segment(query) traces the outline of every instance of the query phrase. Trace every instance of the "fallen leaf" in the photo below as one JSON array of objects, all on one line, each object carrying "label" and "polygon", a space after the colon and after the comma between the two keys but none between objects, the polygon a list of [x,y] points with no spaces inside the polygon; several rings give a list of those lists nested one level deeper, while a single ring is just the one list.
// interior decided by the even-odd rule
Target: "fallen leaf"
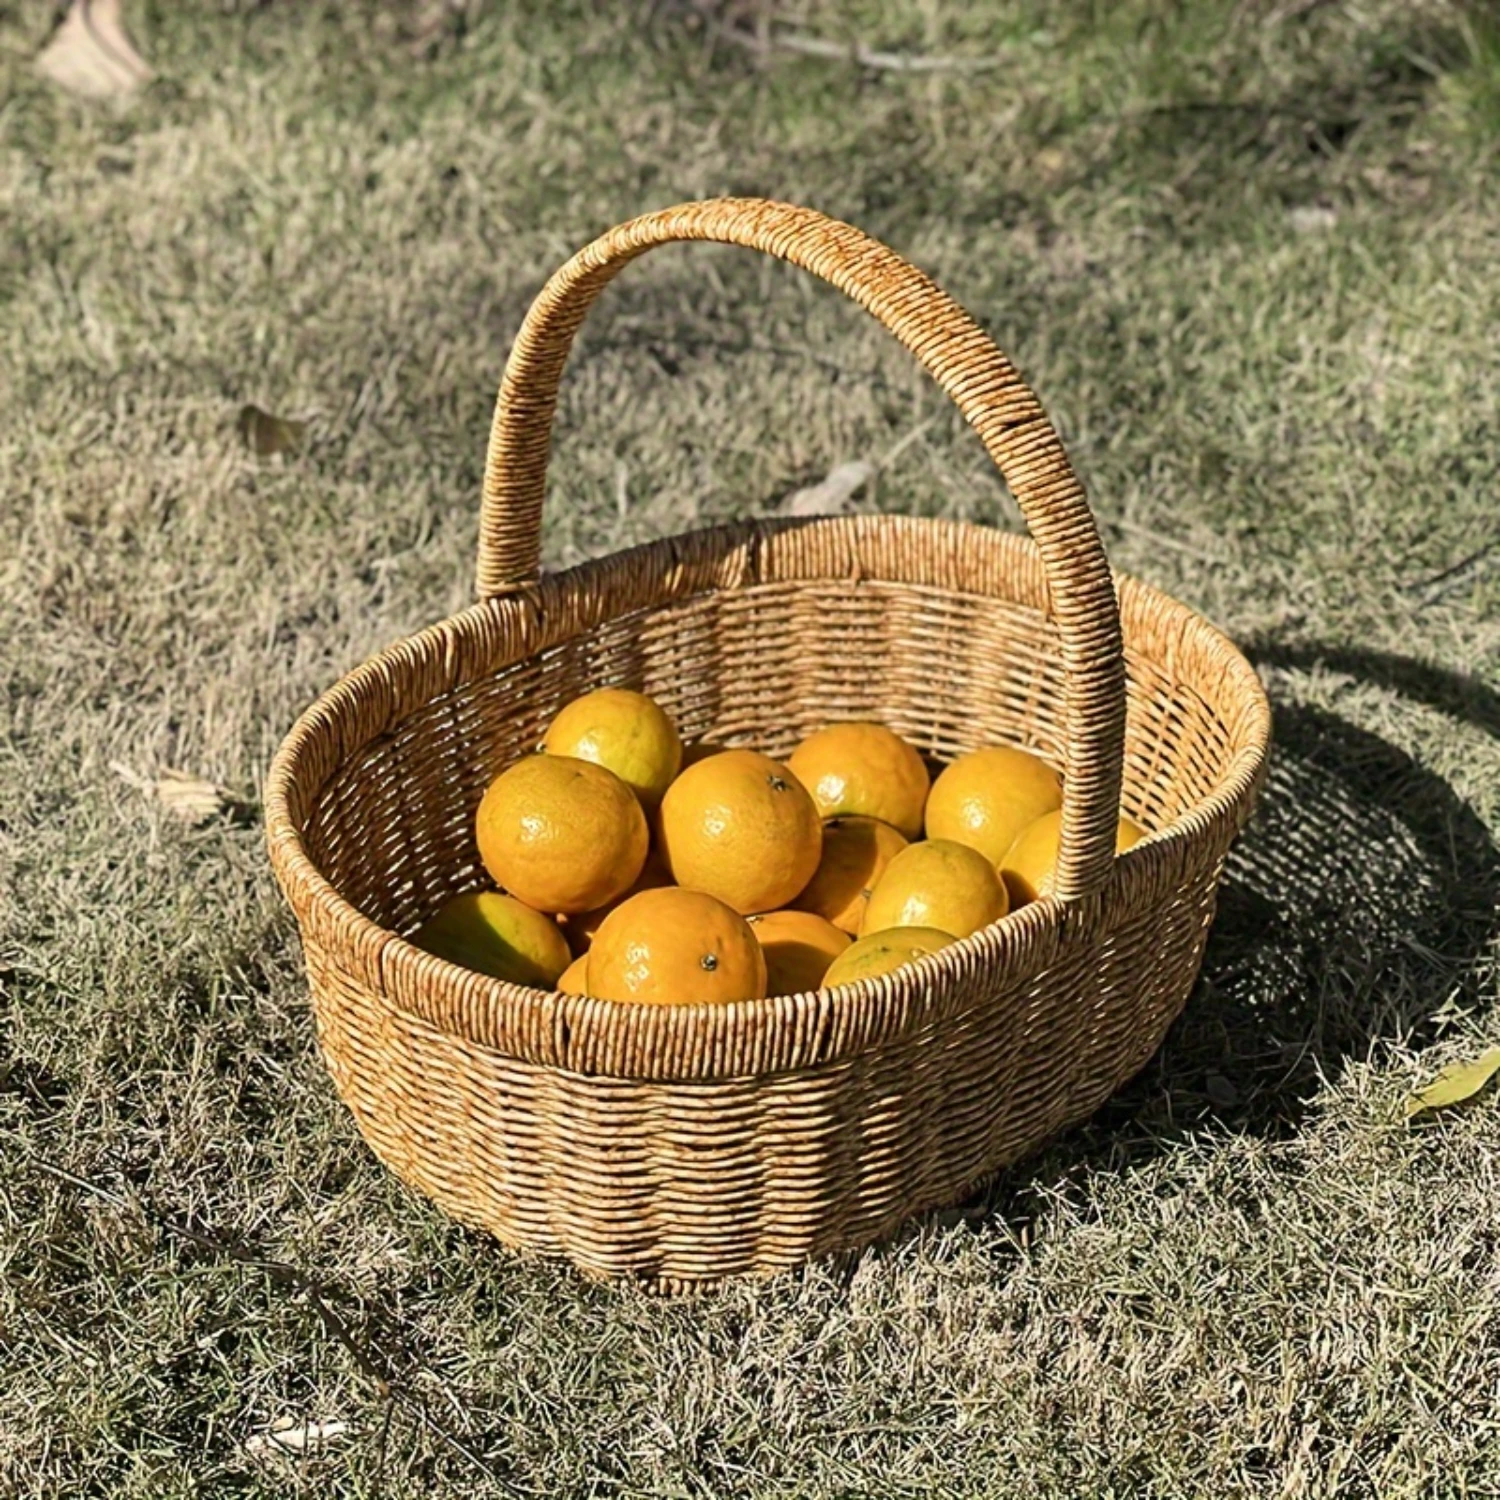
[{"label": "fallen leaf", "polygon": [[782,513],[794,516],[848,513],[853,496],[875,476],[877,466],[867,461],[857,460],[839,464],[818,484],[795,491],[783,500],[780,507]]},{"label": "fallen leaf", "polygon": [[300,1423],[290,1418],[283,1418],[271,1427],[251,1435],[245,1442],[246,1451],[257,1457],[278,1453],[298,1455],[337,1439],[351,1430],[348,1423],[336,1420]]},{"label": "fallen leaf", "polygon": [[1338,222],[1338,213],[1328,206],[1312,204],[1294,207],[1288,211],[1287,219],[1294,231],[1301,234],[1318,233],[1332,229]]},{"label": "fallen leaf", "polygon": [[166,810],[182,821],[192,824],[201,824],[232,806],[234,799],[216,784],[176,771],[167,771],[160,776],[155,785],[155,794]]},{"label": "fallen leaf", "polygon": [[305,436],[307,423],[274,416],[252,404],[246,404],[241,409],[238,419],[239,434],[246,448],[259,456],[271,456],[297,448]]},{"label": "fallen leaf", "polygon": [[1405,1116],[1409,1118],[1428,1110],[1441,1108],[1466,1101],[1476,1095],[1500,1069],[1500,1045],[1488,1049],[1477,1059],[1451,1066],[1439,1073],[1436,1079],[1424,1089],[1408,1097],[1405,1103]]},{"label": "fallen leaf", "polygon": [[172,815],[189,824],[197,825],[226,812],[238,822],[253,816],[253,807],[216,784],[181,771],[166,770],[154,779],[143,775],[123,763],[111,761],[110,769],[142,794],[155,799]]},{"label": "fallen leaf", "polygon": [[1221,1109],[1233,1108],[1239,1101],[1238,1091],[1230,1080],[1218,1072],[1209,1072],[1205,1079],[1205,1091],[1212,1105]]},{"label": "fallen leaf", "polygon": [[120,0],[73,0],[65,17],[35,61],[38,70],[58,85],[80,97],[100,99],[128,94],[150,79],[153,72],[131,43],[122,22]]}]

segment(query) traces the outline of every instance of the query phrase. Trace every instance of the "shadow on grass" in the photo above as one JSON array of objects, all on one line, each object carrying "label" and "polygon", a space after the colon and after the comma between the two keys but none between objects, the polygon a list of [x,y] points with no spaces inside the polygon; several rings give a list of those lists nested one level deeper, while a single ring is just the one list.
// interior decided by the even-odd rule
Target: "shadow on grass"
[{"label": "shadow on grass", "polygon": [[[1054,1142],[1043,1154],[1006,1172],[959,1208],[934,1215],[939,1222],[1025,1219],[1030,1187],[1078,1173],[1137,1165],[1203,1127],[1282,1138],[1298,1128],[1321,1076],[1337,1076],[1344,1059],[1363,1058],[1383,1040],[1422,1043],[1434,1037],[1439,1022],[1476,998],[1480,960],[1500,933],[1500,849],[1492,832],[1447,783],[1386,739],[1321,708],[1273,698],[1274,740],[1270,775],[1253,821],[1230,855],[1199,982],[1158,1054],[1087,1123]],[[1500,738],[1500,695],[1476,680],[1391,654],[1268,646],[1247,653],[1261,665],[1293,670],[1319,667],[1352,676]]]}]

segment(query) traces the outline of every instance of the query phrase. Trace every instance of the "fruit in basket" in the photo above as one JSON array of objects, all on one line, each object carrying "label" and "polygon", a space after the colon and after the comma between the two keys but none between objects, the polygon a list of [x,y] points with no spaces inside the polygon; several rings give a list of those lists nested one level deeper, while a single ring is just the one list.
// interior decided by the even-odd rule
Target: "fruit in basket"
[{"label": "fruit in basket", "polygon": [[[1050,891],[1060,844],[1061,810],[1045,814],[1031,823],[1019,834],[1001,862],[1001,874],[1009,893],[1012,906],[1018,907]],[[1146,836],[1146,830],[1123,815],[1119,821],[1115,848],[1117,854],[1122,853]]]},{"label": "fruit in basket", "polygon": [[659,1004],[734,1001],[761,997],[766,990],[767,966],[762,948],[744,917],[717,898],[700,891],[669,887],[644,891],[623,902],[604,919],[588,953],[588,992],[598,998]]},{"label": "fruit in basket", "polygon": [[1062,806],[1061,780],[1037,755],[1009,746],[993,746],[965,754],[944,769],[933,784],[925,809],[925,829],[928,839],[948,839],[970,846],[997,867],[1019,833],[1039,817]]},{"label": "fruit in basket", "polygon": [[571,995],[588,995],[588,955],[584,952],[572,961],[556,981],[555,988],[561,993]]},{"label": "fruit in basket", "polygon": [[822,917],[803,910],[782,910],[750,917],[749,923],[765,954],[767,969],[766,994],[771,996],[796,994],[817,989],[830,965],[851,943],[850,936]]},{"label": "fruit in basket", "polygon": [[735,749],[708,756],[678,775],[661,802],[658,831],[665,863],[679,886],[713,895],[743,915],[779,909],[797,897],[816,871],[822,852],[821,824],[812,798],[784,765],[756,751]]},{"label": "fruit in basket", "polygon": [[1006,889],[994,866],[980,852],[953,840],[934,839],[910,845],[891,860],[871,894],[860,930],[862,936],[886,929],[933,928],[949,933],[953,938],[963,938],[1005,915],[1009,908]]},{"label": "fruit in basket", "polygon": [[547,754],[588,760],[613,772],[632,789],[646,808],[658,803],[680,768],[683,748],[673,721],[649,696],[624,688],[604,688],[581,696],[563,707],[549,726],[542,747]]},{"label": "fruit in basket", "polygon": [[895,828],[908,839],[919,837],[930,780],[925,763],[914,748],[883,724],[865,722],[831,724],[806,737],[787,761],[788,768],[808,790],[824,819],[847,815],[873,817]]},{"label": "fruit in basket", "polygon": [[859,938],[835,960],[824,976],[821,988],[829,989],[862,979],[883,976],[957,941],[950,934],[936,929],[921,927],[887,929]]},{"label": "fruit in basket", "polygon": [[588,911],[567,916],[563,926],[573,952],[582,955],[589,949],[603,920],[623,901],[643,890],[665,887],[673,884],[672,879],[657,847],[649,848],[641,873],[628,889],[610,901]]},{"label": "fruit in basket", "polygon": [[823,825],[821,859],[812,878],[793,904],[797,909],[816,913],[849,935],[858,934],[871,891],[893,857],[907,847],[908,841],[898,830],[874,818],[855,816],[830,819]]},{"label": "fruit in basket", "polygon": [[465,893],[449,899],[409,940],[413,945],[459,966],[517,984],[550,990],[571,961],[567,944],[556,921],[511,896],[489,891]]},{"label": "fruit in basket", "polygon": [[547,913],[576,913],[602,906],[629,889],[643,868],[650,840],[645,816],[633,791],[610,770],[583,759],[540,754],[518,761],[494,780],[484,795],[476,816],[476,840],[484,866],[495,883],[528,905]]}]

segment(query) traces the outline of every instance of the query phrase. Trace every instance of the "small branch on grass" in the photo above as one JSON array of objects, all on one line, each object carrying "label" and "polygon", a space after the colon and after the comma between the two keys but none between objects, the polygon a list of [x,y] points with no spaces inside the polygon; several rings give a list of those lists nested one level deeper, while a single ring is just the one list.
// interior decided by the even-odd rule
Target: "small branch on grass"
[{"label": "small branch on grass", "polygon": [[634,336],[637,329],[645,331],[648,327],[644,321],[621,316],[615,324],[631,336],[622,338],[609,334],[597,336],[591,348],[602,350],[627,350],[636,354],[643,349],[664,373],[674,378],[681,374],[681,366],[676,356],[694,357],[705,352],[741,357],[749,353],[767,354],[805,360],[838,378],[858,380],[880,391],[890,390],[890,383],[879,371],[854,368],[836,359],[803,346],[775,342],[752,336],[738,340],[701,335],[694,332],[660,333],[649,339]]},{"label": "small branch on grass", "polygon": [[1220,565],[1227,560],[1220,555],[1211,553],[1141,525],[1118,518],[1109,518],[1104,524],[1131,535],[1137,536],[1164,548],[1178,552],[1209,564]]},{"label": "small branch on grass", "polygon": [[756,33],[732,26],[715,25],[712,32],[723,39],[763,56],[778,50],[819,58],[851,62],[871,70],[928,74],[942,72],[976,73],[1000,67],[1011,59],[1001,56],[974,57],[932,56],[895,53],[873,49],[858,41],[846,44],[795,31],[773,31],[763,26]]},{"label": "small branch on grass", "polygon": [[934,415],[917,424],[885,451],[875,462],[876,469],[885,469],[901,454],[918,440],[938,421],[938,417]]},{"label": "small branch on grass", "polygon": [[[401,1406],[437,1439],[509,1495],[522,1499],[526,1492],[506,1482],[485,1459],[433,1415],[420,1395],[393,1373],[391,1361],[358,1336],[330,1304],[325,1283],[287,1263],[265,1258],[241,1242],[192,1228],[159,1211],[138,1195],[136,1204],[149,1221],[168,1236],[264,1274],[274,1284],[301,1294],[310,1304],[326,1331],[344,1348],[360,1371],[372,1381],[380,1398],[388,1404],[382,1435],[383,1446],[392,1406]],[[123,1212],[132,1206],[124,1197],[90,1178],[86,1178],[44,1158],[32,1154],[31,1161],[41,1171]]]},{"label": "small branch on grass", "polygon": [[1410,593],[1421,592],[1426,596],[1419,602],[1424,606],[1435,602],[1460,584],[1475,569],[1500,547],[1500,536],[1491,539],[1456,562],[1423,579],[1400,585],[1403,591]]}]

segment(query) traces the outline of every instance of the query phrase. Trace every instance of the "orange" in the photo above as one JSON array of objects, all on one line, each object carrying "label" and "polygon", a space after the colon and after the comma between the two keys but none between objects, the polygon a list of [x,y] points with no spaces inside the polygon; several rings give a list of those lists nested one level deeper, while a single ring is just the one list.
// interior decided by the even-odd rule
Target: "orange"
[{"label": "orange", "polygon": [[556,981],[555,988],[563,994],[576,995],[588,995],[588,956],[585,952],[573,960]]},{"label": "orange", "polygon": [[767,969],[766,995],[790,995],[818,989],[831,962],[850,945],[851,937],[823,918],[810,912],[783,910],[749,918],[749,923],[765,954]]},{"label": "orange", "polygon": [[530,906],[552,913],[582,912],[601,905],[627,890],[641,872],[649,845],[645,815],[630,788],[611,771],[585,760],[543,754],[528,756],[498,776],[483,797],[476,817],[476,837],[483,864],[495,882]]},{"label": "orange", "polygon": [[911,927],[886,929],[860,938],[844,951],[827,970],[821,987],[827,989],[886,974],[951,944],[956,940],[948,933],[933,928]]},{"label": "orange", "polygon": [[589,991],[599,998],[657,1004],[734,1001],[761,997],[765,992],[767,973],[765,954],[746,920],[720,900],[702,892],[671,887],[643,891],[620,904],[602,923],[588,954]]},{"label": "orange", "polygon": [[780,909],[799,895],[817,869],[822,849],[821,826],[813,799],[785,766],[758,752],[739,749],[711,755],[685,770],[672,784],[661,804],[659,833],[666,862],[677,885],[714,895],[742,914]]},{"label": "orange", "polygon": [[657,848],[650,848],[639,876],[628,889],[610,901],[588,911],[571,915],[564,921],[564,929],[571,947],[575,953],[582,954],[587,952],[604,918],[624,900],[642,890],[659,888],[672,885],[671,876]]},{"label": "orange", "polygon": [[1061,783],[1056,773],[1035,755],[1012,747],[995,746],[966,754],[948,766],[935,780],[926,806],[925,825],[928,838],[953,840],[974,848],[997,867],[1019,832],[1038,817],[1061,807]]},{"label": "orange", "polygon": [[920,754],[893,731],[878,723],[858,722],[831,724],[807,737],[788,760],[788,767],[809,791],[823,819],[846,815],[873,817],[895,828],[909,840],[920,836],[924,806],[929,791],[929,775]]},{"label": "orange", "polygon": [[566,705],[553,720],[541,746],[547,754],[583,759],[602,766],[618,775],[647,807],[657,804],[678,771],[682,757],[682,744],[672,720],[652,699],[641,693],[621,688],[605,688],[587,694]]},{"label": "orange", "polygon": [[[687,771],[690,767],[707,758],[724,753],[726,746],[706,740],[699,740],[684,745],[679,774]],[[654,846],[659,847],[661,840],[661,807],[658,803],[654,808],[648,809],[648,821],[650,825]]]},{"label": "orange", "polygon": [[911,927],[936,928],[958,938],[965,937],[1005,915],[1009,907],[1006,890],[995,868],[984,856],[968,846],[950,840],[934,839],[911,845],[892,858],[870,896],[861,929],[862,936],[886,929]]},{"label": "orange", "polygon": [[570,962],[567,944],[556,921],[508,895],[483,890],[453,897],[408,940],[416,946],[451,963],[503,980],[549,990]]},{"label": "orange", "polygon": [[823,824],[821,857],[817,870],[794,904],[800,909],[818,914],[849,935],[858,933],[871,891],[892,858],[908,845],[906,838],[896,829],[873,818],[856,816],[831,819]]},{"label": "orange", "polygon": [[[1050,891],[1060,842],[1061,814],[1059,810],[1046,814],[1032,822],[1018,836],[1001,863],[1001,873],[1009,893],[1012,906],[1019,907]],[[1115,852],[1120,854],[1146,836],[1146,829],[1123,816],[1119,821]]]}]

